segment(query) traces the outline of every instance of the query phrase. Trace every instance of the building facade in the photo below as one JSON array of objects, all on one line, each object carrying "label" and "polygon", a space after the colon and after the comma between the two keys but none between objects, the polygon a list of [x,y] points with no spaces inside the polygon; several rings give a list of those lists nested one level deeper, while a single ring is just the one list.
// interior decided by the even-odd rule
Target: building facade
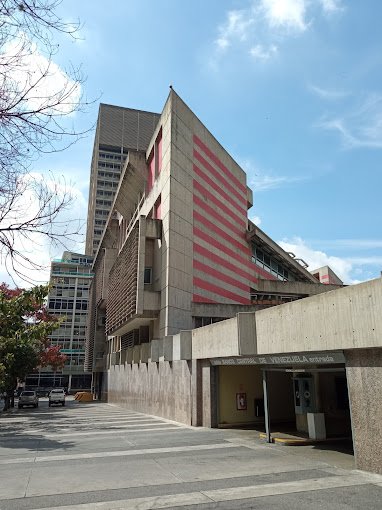
[{"label": "building facade", "polygon": [[312,273],[315,278],[322,283],[327,284],[331,284],[342,285],[343,283],[340,279],[329,266],[324,266],[317,269],[313,272]]},{"label": "building facade", "polygon": [[91,375],[84,371],[84,364],[87,320],[90,284],[93,276],[92,267],[93,257],[81,254],[65,251],[61,259],[56,259],[51,262],[50,283],[51,287],[48,296],[47,310],[50,315],[64,319],[59,328],[54,331],[49,337],[52,346],[61,346],[60,352],[66,355],[65,367],[61,371],[54,372],[48,367],[28,376],[26,380],[26,386],[44,391],[57,386],[65,388],[72,392],[91,388]]},{"label": "building facade", "polygon": [[[261,424],[269,441],[274,423],[290,423],[300,433],[338,437],[353,437],[356,452],[365,447],[360,428],[354,426],[352,403],[361,401],[366,387],[355,384],[354,377],[361,377],[350,365],[359,366],[362,349],[377,349],[381,344],[379,332],[372,343],[362,343],[357,335],[351,337],[347,321],[353,305],[342,317],[340,311],[343,303],[353,302],[359,290],[343,288],[339,280],[321,283],[316,271],[309,272],[305,263],[285,251],[259,228],[249,221],[247,212],[252,204],[252,194],[246,183],[246,174],[175,92],[171,90],[146,151],[130,150],[125,162],[110,212],[97,248],[93,265],[94,278],[91,291],[85,368],[93,373],[93,392],[99,397],[136,410],[197,426],[231,426]],[[359,467],[376,471],[376,459],[364,458],[358,453]],[[365,320],[365,327],[381,332],[374,310]],[[373,306],[381,306],[377,283]],[[361,310],[365,310],[365,294],[361,292]],[[322,323],[311,330],[316,315]],[[371,360],[369,350],[364,360]],[[289,332],[284,336],[283,324]],[[355,292],[353,298],[345,292]]]},{"label": "building facade", "polygon": [[146,150],[158,120],[159,114],[104,104],[100,104],[91,164],[87,224],[86,245],[85,252],[90,255],[96,252],[116,191],[124,162],[130,150]]}]

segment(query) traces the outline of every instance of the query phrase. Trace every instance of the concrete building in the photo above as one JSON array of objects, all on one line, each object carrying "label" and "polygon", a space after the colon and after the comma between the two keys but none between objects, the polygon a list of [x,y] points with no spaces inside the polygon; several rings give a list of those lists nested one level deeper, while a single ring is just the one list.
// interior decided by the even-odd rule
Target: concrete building
[{"label": "concrete building", "polygon": [[52,333],[49,338],[52,346],[59,345],[67,358],[64,368],[54,374],[49,368],[43,369],[38,373],[29,375],[26,380],[26,386],[46,390],[56,386],[64,387],[71,391],[91,388],[91,375],[84,372],[84,363],[87,320],[90,284],[93,276],[91,266],[94,257],[65,251],[61,259],[54,259],[51,264],[50,282],[51,288],[49,292],[47,309],[49,314],[65,319],[59,328]]},{"label": "concrete building", "polygon": [[86,243],[86,253],[92,255],[96,252],[113,200],[120,178],[121,170],[129,150],[146,150],[158,120],[159,114],[104,104],[100,104],[91,164]]},{"label": "concrete building", "polygon": [[[361,286],[344,288],[337,283],[319,283],[315,270],[311,275],[303,261],[287,253],[260,229],[248,220],[247,210],[252,204],[252,194],[246,183],[245,173],[172,89],[146,151],[129,151],[107,221],[94,260],[85,366],[93,375],[94,392],[100,397],[135,410],[157,415],[192,425],[221,426],[257,425],[263,428],[269,441],[274,424],[287,423],[295,430],[314,438],[351,436],[352,427],[358,467],[377,471],[381,456],[370,457],[382,436],[376,409],[373,420],[378,439],[373,447],[366,447],[359,428],[355,428],[353,415],[364,416],[357,407],[365,396],[366,386],[355,383],[355,378],[381,378],[380,369],[362,368],[363,358],[367,364],[381,353],[361,350],[381,347],[380,323],[376,311],[381,308],[380,281],[371,282],[373,311],[368,315],[366,293]],[[359,324],[376,332],[372,343],[353,334],[348,320],[355,311],[354,300],[362,305],[357,310]],[[370,453],[363,456],[359,449]]]},{"label": "concrete building", "polygon": [[[108,353],[113,359],[128,347],[141,344],[149,347],[151,341],[233,316],[239,311],[253,309],[296,299],[327,290],[297,261],[248,220],[247,211],[252,204],[252,193],[246,183],[246,174],[220,145],[175,92],[171,91],[146,151],[129,149],[112,207],[94,261],[95,280],[93,285],[86,366],[97,374],[103,371],[103,357]],[[92,223],[89,219],[88,226],[88,240],[92,234]],[[105,337],[111,339],[105,347]],[[93,198],[90,194],[89,212]]]},{"label": "concrete building", "polygon": [[322,283],[327,284],[331,284],[342,285],[343,283],[342,281],[334,272],[329,266],[324,266],[317,269],[313,272],[312,273],[316,278],[316,279]]}]

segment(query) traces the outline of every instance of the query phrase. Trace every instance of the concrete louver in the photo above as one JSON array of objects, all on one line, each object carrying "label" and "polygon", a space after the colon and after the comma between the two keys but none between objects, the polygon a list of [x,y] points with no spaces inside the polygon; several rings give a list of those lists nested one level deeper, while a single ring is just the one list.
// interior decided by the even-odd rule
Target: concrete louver
[{"label": "concrete louver", "polygon": [[133,214],[141,198],[144,194],[147,177],[147,167],[145,159],[145,153],[136,151],[137,152],[129,152],[127,160],[122,173],[120,182],[117,191],[113,208],[128,220]]}]

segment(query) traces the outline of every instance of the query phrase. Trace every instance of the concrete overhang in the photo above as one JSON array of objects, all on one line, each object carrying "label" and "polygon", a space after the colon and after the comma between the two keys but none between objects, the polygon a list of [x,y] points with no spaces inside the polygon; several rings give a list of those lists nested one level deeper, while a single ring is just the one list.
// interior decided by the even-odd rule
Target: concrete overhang
[{"label": "concrete overhang", "polygon": [[147,169],[145,152],[141,151],[129,151],[122,173],[115,197],[114,203],[112,209],[119,212],[124,218],[129,219],[134,213],[139,202],[145,191],[145,186],[147,178]]},{"label": "concrete overhang", "polygon": [[121,336],[135,329],[137,329],[141,326],[149,326],[151,321],[158,318],[159,314],[159,309],[152,310],[145,310],[141,315],[135,315],[113,330],[107,333],[110,336]]},{"label": "concrete overhang", "polygon": [[257,226],[250,221],[248,223],[249,229],[246,234],[246,238],[248,242],[255,241],[260,247],[264,247],[275,259],[280,261],[285,266],[294,273],[298,272],[298,275],[305,278],[309,282],[317,284],[317,279],[291,256],[286,252]]},{"label": "concrete overhang", "polygon": [[322,284],[317,281],[313,286],[311,282],[305,282],[287,281],[258,279],[259,280],[256,286],[256,291],[266,293],[280,295],[287,294],[301,296],[315,295],[337,289],[343,286]]},{"label": "concrete overhang", "polygon": [[192,330],[192,359],[205,359],[217,357],[233,356],[252,355],[257,353],[255,313],[238,313],[236,317],[213,324]]},{"label": "concrete overhang", "polygon": [[258,354],[266,354],[281,353],[374,348],[382,346],[382,278],[363,283],[342,287],[338,289],[256,312],[256,325]]}]

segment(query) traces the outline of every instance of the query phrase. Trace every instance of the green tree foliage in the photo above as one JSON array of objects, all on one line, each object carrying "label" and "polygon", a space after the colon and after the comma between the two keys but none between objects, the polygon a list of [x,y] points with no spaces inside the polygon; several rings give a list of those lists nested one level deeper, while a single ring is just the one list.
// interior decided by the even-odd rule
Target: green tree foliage
[{"label": "green tree foliage", "polygon": [[63,367],[66,357],[60,353],[58,348],[50,346],[48,336],[60,325],[60,321],[48,314],[44,305],[45,298],[48,292],[48,286],[37,286],[29,290],[17,289],[13,290],[3,283],[0,287],[0,390],[7,393],[5,409],[9,406],[9,399],[12,395],[18,380],[24,380],[25,376],[37,368],[51,364],[55,370]]}]

